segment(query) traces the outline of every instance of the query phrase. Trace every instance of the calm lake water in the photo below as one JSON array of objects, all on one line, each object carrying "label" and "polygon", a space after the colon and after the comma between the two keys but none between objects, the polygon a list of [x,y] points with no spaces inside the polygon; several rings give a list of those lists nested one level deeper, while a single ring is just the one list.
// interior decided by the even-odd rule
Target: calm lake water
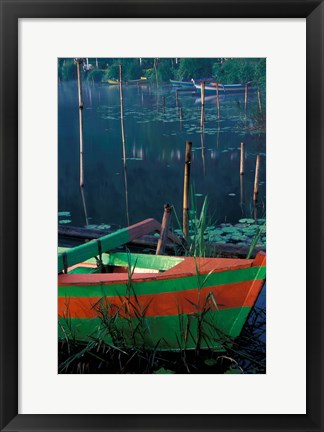
[{"label": "calm lake water", "polygon": [[[176,104],[176,91],[167,85],[158,89],[147,86],[124,86],[124,103],[129,211],[131,224],[150,217],[161,220],[165,203],[173,204],[180,219],[182,213],[183,174],[186,139],[192,141],[193,147],[191,171],[191,181],[195,191],[197,207],[201,205],[206,194],[209,200],[209,216],[213,224],[227,222],[235,224],[240,219],[254,216],[252,196],[253,190],[256,155],[261,154],[261,166],[257,218],[264,218],[266,207],[266,135],[257,129],[258,105],[256,93],[249,94],[247,116],[244,110],[244,94],[221,97],[221,119],[218,123],[216,98],[212,96],[206,98],[204,135],[200,133],[200,96],[191,92],[179,92],[178,108]],[[127,225],[121,136],[119,87],[83,82],[84,158],[84,182],[85,200],[90,224]],[[86,225],[79,184],[79,122],[77,82],[62,82],[58,88],[58,212],[71,212],[67,218],[75,226]],[[240,179],[239,169],[241,141],[245,143],[246,154],[245,165],[245,175]],[[178,119],[181,106],[183,121]],[[162,95],[165,99],[164,113],[162,106]]]}]

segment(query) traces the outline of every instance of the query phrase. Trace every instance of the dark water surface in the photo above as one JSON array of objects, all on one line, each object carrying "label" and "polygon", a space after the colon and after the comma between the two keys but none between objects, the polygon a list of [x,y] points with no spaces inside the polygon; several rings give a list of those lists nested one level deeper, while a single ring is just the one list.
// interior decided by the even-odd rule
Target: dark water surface
[{"label": "dark water surface", "polygon": [[[130,224],[151,217],[161,221],[164,203],[172,203],[179,217],[182,213],[183,173],[186,139],[193,142],[191,179],[195,189],[197,206],[201,206],[205,195],[209,198],[208,214],[213,223],[236,223],[240,218],[255,217],[252,199],[256,154],[261,154],[261,166],[257,218],[265,218],[266,135],[258,130],[259,114],[256,94],[249,94],[247,118],[244,111],[244,94],[221,97],[221,119],[218,123],[216,99],[213,95],[206,98],[204,135],[200,134],[200,96],[191,92],[179,92],[179,103],[177,108],[175,90],[167,86],[158,89],[147,86],[123,86],[126,142],[127,174]],[[119,87],[83,82],[84,160],[84,182],[85,200],[90,224],[127,225],[121,136]],[[73,225],[82,226],[86,225],[79,184],[79,122],[77,82],[64,82],[58,86],[58,194],[59,212],[71,212],[67,218]],[[239,147],[243,140],[246,149],[245,174],[241,180],[239,174],[240,152]],[[165,108],[163,113],[161,96],[165,96]],[[179,120],[179,108],[182,108],[183,122]]]}]

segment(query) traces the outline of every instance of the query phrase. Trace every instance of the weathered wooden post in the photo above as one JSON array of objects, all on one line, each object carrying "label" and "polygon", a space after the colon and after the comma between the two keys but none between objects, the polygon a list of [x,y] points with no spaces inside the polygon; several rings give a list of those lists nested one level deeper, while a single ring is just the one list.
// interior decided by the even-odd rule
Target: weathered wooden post
[{"label": "weathered wooden post", "polygon": [[122,141],[123,159],[124,180],[125,184],[125,193],[126,215],[128,227],[130,223],[129,216],[128,195],[127,175],[126,168],[126,148],[125,137],[124,124],[123,103],[123,99],[122,78],[122,66],[120,63],[119,68],[119,79],[120,101],[120,106],[121,128]]},{"label": "weathered wooden post", "polygon": [[164,212],[161,227],[160,237],[158,241],[156,252],[156,255],[160,255],[164,254],[168,231],[169,231],[170,218],[172,213],[173,207],[168,204],[164,204]]},{"label": "weathered wooden post", "polygon": [[261,115],[262,112],[262,108],[260,95],[260,91],[259,86],[257,90],[258,101],[259,111]]},{"label": "weathered wooden post", "polygon": [[244,151],[244,144],[245,143],[241,142],[240,149],[240,175],[243,175],[244,173],[244,156],[245,158]]},{"label": "weathered wooden post", "polygon": [[189,200],[189,195],[190,177],[191,155],[192,146],[192,142],[188,141],[186,141],[185,159],[184,172],[184,179],[183,202],[183,230],[184,236],[187,241],[188,238],[188,222]]},{"label": "weathered wooden post", "polygon": [[253,198],[254,202],[256,202],[258,198],[259,181],[260,165],[260,155],[257,155],[256,160],[255,176],[254,185],[254,189]]},{"label": "weathered wooden post", "polygon": [[88,226],[88,220],[86,204],[84,194],[84,176],[83,153],[83,103],[82,92],[81,69],[81,64],[83,64],[83,58],[76,58],[75,61],[77,68],[78,93],[79,113],[79,134],[80,138],[79,151],[79,158],[80,172],[79,181],[82,200],[84,212],[86,223]]},{"label": "weathered wooden post", "polygon": [[201,116],[200,125],[203,130],[204,127],[204,112],[205,94],[205,83],[204,80],[201,84]]}]

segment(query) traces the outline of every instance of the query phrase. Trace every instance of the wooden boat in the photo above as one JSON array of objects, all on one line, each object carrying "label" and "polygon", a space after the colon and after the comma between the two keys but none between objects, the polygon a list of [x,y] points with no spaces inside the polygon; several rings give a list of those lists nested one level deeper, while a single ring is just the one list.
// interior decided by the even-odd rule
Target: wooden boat
[{"label": "wooden boat", "polygon": [[179,81],[173,80],[170,79],[170,82],[173,87],[178,87],[182,88],[195,89],[194,83],[191,81],[187,82],[183,81]]},{"label": "wooden boat", "polygon": [[156,221],[151,219],[68,250],[59,250],[58,261],[58,297],[59,337],[63,339],[72,338],[79,341],[102,340],[115,346],[134,347],[139,346],[154,350],[178,350],[202,348],[211,348],[222,351],[226,345],[239,335],[255,303],[264,283],[266,272],[266,258],[264,253],[260,252],[255,259],[245,259],[176,257],[108,252],[151,229],[156,229]]},{"label": "wooden boat", "polygon": [[148,78],[144,77],[139,78],[141,79],[131,80],[126,81],[126,84],[130,85],[134,85],[145,84],[147,83],[147,79]]},{"label": "wooden boat", "polygon": [[[247,85],[248,91],[253,91],[256,89],[255,88],[251,86],[251,83],[241,84],[224,84],[212,82],[211,82],[205,85],[205,92],[211,92],[216,93],[216,89],[218,86],[218,90],[219,94],[225,94],[240,93],[245,92],[246,87]],[[194,82],[195,87],[197,91],[201,92],[201,89],[202,83],[198,83]]]}]

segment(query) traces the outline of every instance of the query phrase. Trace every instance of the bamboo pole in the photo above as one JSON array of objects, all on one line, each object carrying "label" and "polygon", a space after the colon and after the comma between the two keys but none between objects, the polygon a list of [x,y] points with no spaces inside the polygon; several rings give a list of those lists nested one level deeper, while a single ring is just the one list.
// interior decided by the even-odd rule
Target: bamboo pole
[{"label": "bamboo pole", "polygon": [[248,95],[248,86],[246,82],[245,87],[245,103],[244,101],[245,107],[245,112],[247,111]]},{"label": "bamboo pole", "polygon": [[253,198],[254,202],[256,202],[258,198],[259,186],[259,182],[260,164],[260,155],[257,155],[256,160],[255,176],[254,185],[254,189]]},{"label": "bamboo pole", "polygon": [[244,161],[245,163],[244,158],[245,157],[244,150],[244,144],[245,143],[241,142],[240,149],[240,175],[243,175],[244,173]]},{"label": "bamboo pole", "polygon": [[83,103],[82,92],[81,69],[81,65],[83,62],[83,58],[75,58],[75,62],[77,66],[78,93],[79,115],[79,134],[80,138],[79,151],[79,159],[80,171],[79,182],[84,213],[86,224],[88,226],[88,218],[86,205],[84,193],[84,173],[83,154],[84,150],[83,139]]},{"label": "bamboo pole", "polygon": [[154,62],[154,66],[156,78],[156,85],[158,88],[158,77],[157,64],[157,60],[155,57]]},{"label": "bamboo pole", "polygon": [[82,90],[81,73],[80,66],[82,62],[82,58],[77,58],[75,61],[77,66],[77,70],[78,90],[79,112],[79,127],[80,143],[79,147],[80,161],[80,187],[82,188],[84,184],[84,179],[83,158],[83,109]]},{"label": "bamboo pole", "polygon": [[164,114],[165,110],[165,98],[166,97],[162,96],[162,111]]},{"label": "bamboo pole", "polygon": [[218,84],[216,81],[216,99],[217,103],[218,117],[218,121],[220,118],[220,106],[219,93]]},{"label": "bamboo pole", "polygon": [[240,175],[240,202],[241,208],[243,211],[244,199],[244,176]]},{"label": "bamboo pole", "polygon": [[181,122],[183,118],[183,114],[182,109],[181,107],[179,111],[179,116],[180,122]]},{"label": "bamboo pole", "polygon": [[177,108],[179,104],[178,95],[178,88],[176,91],[176,106]]},{"label": "bamboo pole", "polygon": [[183,201],[183,231],[185,239],[188,239],[188,221],[189,201],[189,194],[190,176],[191,154],[192,146],[192,142],[188,141],[186,141],[185,159],[184,172],[184,178]]},{"label": "bamboo pole", "polygon": [[206,170],[205,153],[205,147],[204,136],[204,132],[202,131],[200,135],[201,139],[201,143],[202,157],[203,174],[205,177],[206,175]]},{"label": "bamboo pole", "polygon": [[129,215],[128,194],[127,174],[126,167],[126,146],[125,139],[124,122],[123,101],[122,79],[122,66],[120,63],[119,68],[119,79],[120,101],[120,107],[121,129],[122,140],[123,160],[124,181],[125,187],[125,197],[126,211],[127,225],[129,226],[130,222]]},{"label": "bamboo pole", "polygon": [[259,111],[261,115],[262,112],[262,108],[260,95],[260,91],[259,86],[257,90],[258,101]]},{"label": "bamboo pole", "polygon": [[200,125],[203,130],[204,127],[204,113],[205,95],[205,82],[202,82],[201,85],[201,116]]},{"label": "bamboo pole", "polygon": [[165,204],[164,207],[164,212],[161,227],[160,237],[158,241],[156,252],[156,255],[160,255],[164,254],[166,244],[167,240],[167,236],[169,229],[170,219],[172,212],[173,208],[169,204]]}]

